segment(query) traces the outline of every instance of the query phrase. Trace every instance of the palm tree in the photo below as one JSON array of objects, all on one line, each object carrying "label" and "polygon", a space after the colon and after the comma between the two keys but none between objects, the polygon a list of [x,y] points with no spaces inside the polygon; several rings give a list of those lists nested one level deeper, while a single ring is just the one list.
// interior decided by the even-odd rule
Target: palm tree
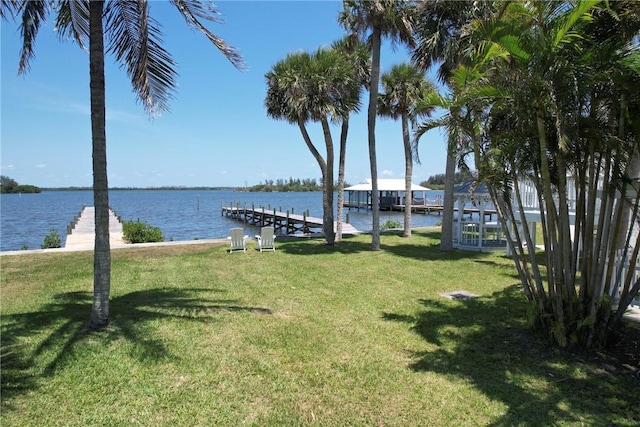
[{"label": "palm tree", "polygon": [[475,135],[469,122],[470,115],[467,107],[460,98],[460,84],[465,84],[464,79],[451,77],[449,81],[452,91],[446,95],[435,93],[421,100],[418,108],[437,108],[443,110],[444,114],[436,118],[426,120],[418,124],[414,135],[413,148],[416,152],[420,138],[431,129],[442,128],[447,136],[447,151],[441,237],[440,251],[445,252],[453,251],[453,227],[455,174],[457,162],[464,164],[464,157],[470,146]]},{"label": "palm tree", "polygon": [[398,0],[343,0],[344,9],[340,14],[338,19],[345,29],[355,37],[362,38],[369,32],[368,43],[371,47],[372,57],[370,81],[369,85],[368,124],[368,139],[370,164],[372,184],[372,250],[380,250],[379,204],[378,193],[375,129],[380,71],[380,62],[381,42],[383,37],[389,37],[393,42],[400,41],[413,46],[412,27],[412,17],[414,2]]},{"label": "palm tree", "polygon": [[[135,93],[150,116],[166,110],[176,84],[174,63],[169,54],[162,46],[159,23],[149,16],[149,5],[147,1],[39,1],[15,0],[1,3],[1,18],[21,16],[21,30],[23,41],[18,71],[25,74],[34,55],[34,42],[41,25],[51,13],[56,13],[55,21],[57,30],[61,38],[71,38],[82,48],[89,50],[94,203],[95,209],[94,287],[90,326],[92,330],[102,329],[109,324],[109,301],[111,278],[111,263],[109,237],[109,201],[107,176],[104,61],[105,53],[104,38],[109,41],[106,51],[114,54],[117,61],[127,69]],[[199,29],[236,67],[243,68],[243,60],[236,50],[205,27],[200,20],[219,22],[218,13],[213,4],[195,0],[172,0],[174,4],[190,26]]]},{"label": "palm tree", "polygon": [[[313,55],[305,52],[290,54],[283,60],[277,62],[265,76],[267,83],[267,91],[265,102],[268,115],[274,119],[285,120],[292,124],[297,124],[307,146],[316,160],[322,172],[323,184],[323,230],[327,244],[334,245],[335,239],[333,205],[334,181],[333,176],[334,154],[333,141],[329,123],[331,119],[340,120],[356,108],[359,102],[360,85],[353,73],[353,66],[348,58],[333,49],[318,49]],[[320,154],[309,135],[305,124],[310,121],[320,122],[325,142],[326,159]]]},{"label": "palm tree", "polygon": [[404,63],[393,66],[390,71],[382,75],[381,79],[384,92],[380,94],[378,109],[380,115],[389,117],[395,120],[401,119],[402,135],[405,157],[405,195],[404,218],[404,237],[411,237],[411,203],[412,170],[414,161],[409,126],[414,125],[417,118],[421,116],[428,116],[432,111],[434,107],[420,102],[436,92],[435,85],[426,79],[422,70],[415,65]]},{"label": "palm tree", "polygon": [[[412,55],[412,61],[425,70],[438,64],[438,79],[451,88],[452,73],[458,64],[468,64],[469,60],[468,40],[468,24],[474,20],[489,19],[497,2],[478,2],[474,0],[446,1],[436,0],[420,1],[416,7],[415,32],[416,46]],[[421,135],[427,131],[427,125],[434,127],[444,127],[448,136],[444,194],[440,251],[445,252],[453,251],[453,228],[455,176],[456,166],[457,156],[458,149],[457,144],[464,140],[457,129],[460,123],[452,97],[433,97],[434,105],[447,111],[445,117],[437,122],[425,123]],[[419,137],[414,141],[417,145]]]},{"label": "palm tree", "polygon": [[[477,102],[479,93],[492,87],[500,92],[479,102],[486,127],[481,139],[472,140],[476,165],[487,183],[508,239],[525,293],[531,302],[533,326],[561,346],[578,345],[585,347],[603,346],[631,300],[640,291],[640,281],[613,268],[625,264],[631,272],[639,262],[640,244],[637,237],[640,214],[635,160],[638,152],[640,99],[634,89],[640,84],[639,49],[633,42],[640,29],[636,5],[632,2],[510,2],[491,19],[469,25],[469,43],[474,52],[463,97]],[[523,177],[531,181],[537,190],[545,249],[544,266],[536,254],[520,195],[519,182]],[[629,216],[623,221],[625,209]]]},{"label": "palm tree", "polygon": [[[361,87],[368,87],[371,69],[369,52],[365,44],[356,39],[347,36],[342,39],[332,44],[332,48],[342,54],[346,55],[353,65],[354,78],[360,83]],[[345,167],[346,159],[346,148],[349,124],[350,111],[346,111],[344,116],[341,120],[341,126],[338,171],[338,178],[337,182],[338,186],[336,241],[342,240],[342,222],[344,207]],[[354,107],[354,112],[359,110],[360,104],[359,99],[358,102]]]},{"label": "palm tree", "polygon": [[427,0],[417,2],[414,29],[415,47],[412,53],[412,61],[425,70],[437,65],[439,80],[446,84],[456,66],[461,63],[466,63],[464,58],[469,56],[469,37],[468,24],[474,20],[480,20],[489,19],[495,11],[503,2],[464,0],[451,1],[445,0]]}]

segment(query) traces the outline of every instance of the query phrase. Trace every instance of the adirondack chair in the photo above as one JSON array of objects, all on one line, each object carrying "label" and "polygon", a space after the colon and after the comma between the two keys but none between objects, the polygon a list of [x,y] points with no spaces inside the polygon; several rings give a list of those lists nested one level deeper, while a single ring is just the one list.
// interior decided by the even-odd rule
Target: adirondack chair
[{"label": "adirondack chair", "polygon": [[275,252],[276,248],[275,243],[276,236],[275,235],[274,227],[270,226],[266,226],[261,228],[261,234],[255,236],[257,241],[260,252],[263,252],[263,250],[271,250]]},{"label": "adirondack chair", "polygon": [[243,229],[238,227],[239,228],[233,228],[230,230],[230,234],[227,238],[230,242],[230,253],[233,253],[235,251],[239,251],[246,252],[246,242],[248,238],[248,235],[244,235]]}]

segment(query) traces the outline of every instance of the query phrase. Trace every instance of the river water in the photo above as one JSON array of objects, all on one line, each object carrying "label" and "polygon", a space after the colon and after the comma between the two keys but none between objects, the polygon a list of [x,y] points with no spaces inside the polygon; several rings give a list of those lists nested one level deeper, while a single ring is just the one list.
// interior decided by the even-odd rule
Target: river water
[{"label": "river water", "polygon": [[[259,232],[256,228],[221,215],[221,207],[236,204],[274,209],[285,211],[293,209],[296,215],[308,210],[310,216],[322,218],[322,192],[242,192],[207,190],[112,190],[109,194],[111,208],[124,220],[141,220],[161,229],[166,240],[184,240],[226,238],[231,228],[241,224],[250,236]],[[2,194],[0,200],[0,250],[39,249],[46,235],[52,230],[56,230],[62,238],[64,246],[67,227],[84,206],[93,206],[93,193],[89,191],[53,191],[36,194]],[[372,229],[371,212],[344,209],[351,224],[359,231],[367,232]],[[413,228],[440,224],[441,216],[415,214],[411,217]],[[380,212],[380,225],[390,220],[403,224],[403,214],[399,212]],[[429,191],[426,198],[433,199],[442,191]]]}]

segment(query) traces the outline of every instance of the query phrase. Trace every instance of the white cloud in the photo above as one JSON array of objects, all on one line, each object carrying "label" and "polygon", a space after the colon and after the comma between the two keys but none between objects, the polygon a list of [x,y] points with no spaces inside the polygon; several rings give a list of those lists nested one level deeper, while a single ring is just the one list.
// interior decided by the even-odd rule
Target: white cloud
[{"label": "white cloud", "polygon": [[41,169],[46,168],[46,164],[38,164],[36,167],[36,168]]},{"label": "white cloud", "polygon": [[390,170],[383,170],[381,173],[381,175],[386,176],[394,176],[394,172]]},{"label": "white cloud", "polygon": [[90,110],[89,105],[73,101],[60,101],[52,99],[44,98],[37,101],[39,102],[39,107],[45,110],[55,112],[76,114],[86,116],[90,116]]},{"label": "white cloud", "polygon": [[1,166],[1,169],[4,170],[16,170],[15,165],[11,164],[7,165]]},{"label": "white cloud", "polygon": [[[61,113],[66,113],[90,117],[90,107],[88,104],[70,100],[63,100],[41,99],[39,102],[39,107],[49,111]],[[142,115],[134,114],[112,108],[107,108],[106,113],[106,120],[113,122],[122,122],[129,123],[139,121]]]},{"label": "white cloud", "polygon": [[129,123],[139,121],[142,117],[139,115],[113,109],[107,109],[106,114],[106,120],[108,121]]}]

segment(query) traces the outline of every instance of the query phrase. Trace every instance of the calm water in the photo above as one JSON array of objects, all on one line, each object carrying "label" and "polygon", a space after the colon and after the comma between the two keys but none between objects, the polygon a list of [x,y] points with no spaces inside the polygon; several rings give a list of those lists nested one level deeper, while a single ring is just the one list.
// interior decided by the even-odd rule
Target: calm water
[{"label": "calm water", "polygon": [[[221,216],[221,206],[233,203],[270,207],[285,211],[293,209],[296,214],[308,210],[311,216],[322,218],[322,192],[242,193],[227,191],[174,190],[140,190],[136,191],[110,191],[110,204],[114,211],[125,220],[140,220],[161,228],[166,240],[183,240],[223,238],[228,235],[229,229],[242,223]],[[38,194],[1,194],[0,251],[17,250],[24,248],[39,249],[46,235],[54,228],[65,239],[67,226],[80,211],[84,205],[93,206],[93,193],[89,191],[68,191],[64,192],[45,192]],[[371,212],[344,211],[349,214],[349,221],[357,230],[371,231]],[[437,225],[442,219],[436,215],[413,214],[412,221],[414,227]],[[381,212],[380,223],[393,220],[403,224],[403,214],[399,212]],[[243,223],[248,235],[256,234],[258,230]],[[432,191],[426,194],[430,200],[442,192]]]}]

